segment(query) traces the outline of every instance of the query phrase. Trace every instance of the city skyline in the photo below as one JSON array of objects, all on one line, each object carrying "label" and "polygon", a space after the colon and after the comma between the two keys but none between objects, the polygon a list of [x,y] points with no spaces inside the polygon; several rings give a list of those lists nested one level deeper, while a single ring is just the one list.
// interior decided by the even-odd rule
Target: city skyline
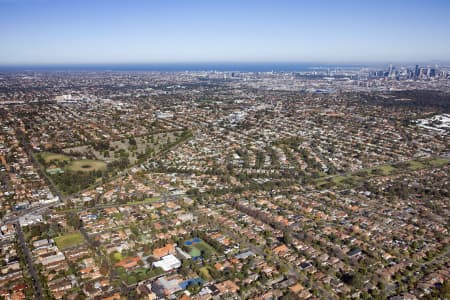
[{"label": "city skyline", "polygon": [[331,64],[384,63],[429,63],[446,62],[450,60],[449,20],[446,16],[450,10],[450,3],[443,1],[398,1],[391,3],[384,1],[373,3],[318,1],[314,3],[299,3],[292,1],[273,2],[269,1],[247,1],[243,3],[236,1],[218,2],[196,1],[190,4],[179,1],[155,2],[135,1],[125,3],[120,1],[66,1],[36,0],[24,1],[2,0],[0,4],[0,65],[116,64],[208,62],[225,63],[239,63],[243,62],[260,63],[275,62],[284,63],[295,62]]}]

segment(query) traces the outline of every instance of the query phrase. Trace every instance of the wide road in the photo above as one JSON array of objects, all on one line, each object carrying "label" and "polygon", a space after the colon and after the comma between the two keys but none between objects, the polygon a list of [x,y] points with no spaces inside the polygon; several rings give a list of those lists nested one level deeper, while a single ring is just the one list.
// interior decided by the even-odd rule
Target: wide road
[{"label": "wide road", "polygon": [[29,273],[31,276],[35,294],[33,295],[34,299],[40,300],[43,299],[42,289],[40,281],[34,266],[31,254],[25,241],[23,233],[20,225],[19,222],[16,222],[15,225],[19,246],[21,247],[26,260],[26,264],[28,268]]}]

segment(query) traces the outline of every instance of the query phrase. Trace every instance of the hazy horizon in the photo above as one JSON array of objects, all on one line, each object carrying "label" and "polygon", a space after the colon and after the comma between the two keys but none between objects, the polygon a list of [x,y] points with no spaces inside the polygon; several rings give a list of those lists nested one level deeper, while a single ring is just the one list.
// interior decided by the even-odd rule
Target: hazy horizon
[{"label": "hazy horizon", "polygon": [[181,62],[179,63],[129,63],[93,64],[47,64],[25,65],[0,65],[0,72],[19,72],[36,71],[77,72],[97,72],[114,71],[123,72],[177,72],[190,71],[194,72],[201,71],[240,72],[302,72],[340,69],[357,70],[362,68],[377,69],[386,69],[391,63],[395,66],[413,66],[417,64],[422,67],[428,67],[436,65],[447,68],[450,68],[450,63],[446,62],[431,62],[385,63],[312,63],[290,62]]}]

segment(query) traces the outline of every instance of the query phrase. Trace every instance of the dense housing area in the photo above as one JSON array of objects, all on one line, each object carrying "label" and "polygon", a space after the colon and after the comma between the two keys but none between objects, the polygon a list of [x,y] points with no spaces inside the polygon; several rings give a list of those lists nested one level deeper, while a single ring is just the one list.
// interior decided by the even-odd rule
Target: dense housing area
[{"label": "dense housing area", "polygon": [[448,71],[442,70],[431,77],[422,72],[417,76],[406,71],[392,75],[346,71],[303,73],[177,72],[5,73],[0,78],[0,211],[2,219],[0,235],[0,298],[9,299],[404,299],[446,299],[450,294],[450,193],[449,189],[450,153],[450,101]]}]

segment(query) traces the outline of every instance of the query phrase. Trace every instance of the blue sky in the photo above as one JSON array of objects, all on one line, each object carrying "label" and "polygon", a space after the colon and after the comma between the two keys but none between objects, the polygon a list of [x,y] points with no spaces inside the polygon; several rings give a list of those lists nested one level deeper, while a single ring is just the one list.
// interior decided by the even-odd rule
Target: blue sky
[{"label": "blue sky", "polygon": [[132,63],[209,62],[320,62],[324,63],[415,62],[450,61],[450,0],[361,0],[357,1],[319,0],[275,0],[271,1],[259,0],[198,1],[194,0],[76,0],[0,0],[0,65],[27,64]]}]

